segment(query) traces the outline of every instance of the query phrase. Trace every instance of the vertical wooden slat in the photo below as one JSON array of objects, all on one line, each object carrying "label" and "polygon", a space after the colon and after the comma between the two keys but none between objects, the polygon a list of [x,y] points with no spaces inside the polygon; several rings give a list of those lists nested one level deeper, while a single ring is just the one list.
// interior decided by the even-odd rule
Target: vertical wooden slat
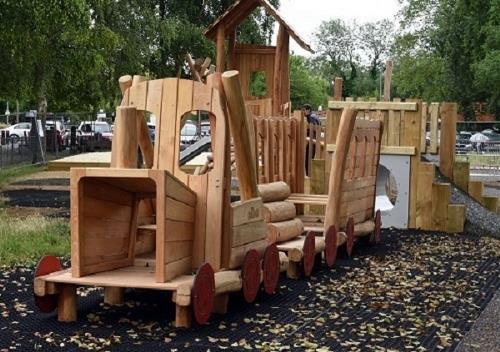
[{"label": "vertical wooden slat", "polygon": [[447,222],[448,208],[451,190],[450,189],[450,184],[446,183],[433,183],[432,188],[432,229],[439,231],[447,231]]},{"label": "vertical wooden slat", "polygon": [[196,216],[195,227],[195,233],[193,241],[192,268],[198,268],[205,260],[206,219],[207,217],[207,198],[208,176],[208,172],[207,174],[196,176],[191,176],[189,179],[189,187],[197,194],[197,199],[195,212]]},{"label": "vertical wooden slat", "polygon": [[174,128],[176,119],[177,107],[178,79],[172,78],[164,79],[162,105],[161,111],[162,111],[161,119],[157,120],[156,132],[155,155],[156,153],[155,162],[153,168],[165,170],[173,172],[175,154],[171,152],[176,140],[175,136],[176,132]]},{"label": "vertical wooden slat", "polygon": [[426,163],[422,162],[419,167],[418,182],[416,217],[416,227],[425,230],[432,230],[432,188],[431,186],[434,179],[434,170],[435,166],[431,163]]},{"label": "vertical wooden slat", "polygon": [[175,126],[175,141],[173,146],[174,158],[173,174],[187,185],[188,181],[188,175],[181,170],[179,163],[180,155],[181,133],[182,125],[186,123],[186,119],[183,115],[191,111],[192,111],[193,101],[193,87],[194,81],[190,80],[179,80],[178,91],[177,108],[175,122],[171,127]]},{"label": "vertical wooden slat", "polygon": [[439,126],[438,125],[439,107],[439,103],[433,103],[429,106],[430,124],[430,148],[429,152],[433,154],[436,154],[438,150],[438,130]]},{"label": "vertical wooden slat", "polygon": [[421,132],[420,136],[421,138],[421,142],[420,149],[422,154],[423,154],[427,151],[426,138],[427,123],[428,117],[428,104],[423,102],[422,106],[422,110],[421,119],[422,117],[421,124]]},{"label": "vertical wooden slat", "polygon": [[439,167],[442,174],[452,180],[453,169],[453,165],[455,157],[456,130],[457,110],[457,103],[443,103],[440,110],[441,120],[440,138],[439,157],[440,162]]}]

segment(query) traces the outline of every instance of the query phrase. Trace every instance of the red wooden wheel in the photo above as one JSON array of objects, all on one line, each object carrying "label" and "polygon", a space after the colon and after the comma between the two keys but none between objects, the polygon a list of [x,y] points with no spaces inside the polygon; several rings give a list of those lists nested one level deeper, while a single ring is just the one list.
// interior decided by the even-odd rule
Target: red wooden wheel
[{"label": "red wooden wheel", "polygon": [[337,231],[335,225],[331,225],[326,233],[325,242],[325,259],[327,266],[331,268],[335,263],[337,255]]},{"label": "red wooden wheel", "polygon": [[[56,256],[47,255],[42,258],[39,262],[35,270],[34,275],[35,278],[41,276],[47,275],[54,272],[62,270],[61,262]],[[49,313],[55,310],[57,306],[58,300],[58,294],[48,294],[44,296],[40,296],[34,295],[35,304],[41,312],[45,313]]]},{"label": "red wooden wheel", "polygon": [[350,255],[351,257],[354,244],[354,221],[352,217],[349,217],[346,227],[347,243],[347,253],[349,257]]},{"label": "red wooden wheel", "polygon": [[311,230],[306,236],[303,247],[303,266],[304,274],[307,278],[312,274],[313,266],[314,268],[315,252],[315,235]]},{"label": "red wooden wheel", "polygon": [[248,303],[252,303],[256,298],[259,290],[261,273],[260,258],[259,254],[254,248],[246,253],[242,269],[242,278],[243,282],[242,286],[244,299]]},{"label": "red wooden wheel", "polygon": [[271,244],[266,248],[262,264],[264,289],[267,294],[272,294],[275,292],[278,285],[279,279],[280,270],[279,253],[275,244]]},{"label": "red wooden wheel", "polygon": [[374,231],[375,243],[378,243],[377,244],[381,242],[381,214],[380,210],[377,210],[375,216],[375,229]]},{"label": "red wooden wheel", "polygon": [[201,325],[205,324],[208,320],[213,310],[215,295],[215,284],[214,271],[209,263],[203,263],[198,269],[194,279],[191,296],[192,296],[192,305],[194,317],[197,323]]}]

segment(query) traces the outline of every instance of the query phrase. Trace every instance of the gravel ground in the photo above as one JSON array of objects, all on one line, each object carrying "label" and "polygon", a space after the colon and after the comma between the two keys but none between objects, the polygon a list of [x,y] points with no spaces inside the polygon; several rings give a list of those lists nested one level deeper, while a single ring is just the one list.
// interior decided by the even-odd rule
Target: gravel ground
[{"label": "gravel ground", "polygon": [[481,314],[481,315],[464,339],[459,345],[455,351],[460,352],[496,351],[500,351],[500,291],[497,291],[496,295]]},{"label": "gravel ground", "polygon": [[228,315],[212,317],[208,325],[189,329],[174,329],[168,321],[173,318],[173,307],[167,293],[133,290],[126,292],[126,304],[120,307],[110,307],[102,304],[102,290],[79,290],[79,321],[69,324],[57,323],[55,314],[41,314],[36,311],[31,294],[32,288],[32,268],[3,269],[0,279],[0,351],[21,350],[73,350],[160,351],[257,350],[382,351],[451,351],[455,349],[500,287],[500,240],[463,235],[449,235],[431,232],[383,230],[384,242],[378,246],[357,246],[353,259],[344,258],[338,261],[335,269],[319,268],[310,280],[288,280],[282,276],[278,293],[272,296],[261,294],[256,304],[244,304],[238,294],[231,297]]}]

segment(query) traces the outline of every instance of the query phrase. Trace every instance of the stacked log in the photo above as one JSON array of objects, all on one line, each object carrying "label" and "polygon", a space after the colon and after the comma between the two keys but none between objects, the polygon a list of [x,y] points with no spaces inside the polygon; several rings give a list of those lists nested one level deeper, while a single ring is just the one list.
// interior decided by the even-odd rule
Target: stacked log
[{"label": "stacked log", "polygon": [[291,193],[290,188],[285,182],[275,182],[271,183],[258,185],[258,189],[261,197],[264,203],[263,208],[263,216],[266,223],[267,231],[267,240],[271,243],[279,243],[287,241],[300,236],[303,232],[304,226],[301,220],[296,217],[296,209],[294,204],[286,200]]}]

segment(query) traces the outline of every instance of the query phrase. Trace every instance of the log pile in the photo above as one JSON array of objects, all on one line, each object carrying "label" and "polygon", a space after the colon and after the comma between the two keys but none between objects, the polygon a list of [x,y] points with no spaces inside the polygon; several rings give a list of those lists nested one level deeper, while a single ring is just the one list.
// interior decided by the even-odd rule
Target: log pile
[{"label": "log pile", "polygon": [[264,203],[263,208],[263,216],[266,223],[267,231],[267,240],[271,243],[279,243],[287,241],[300,236],[303,232],[304,226],[301,220],[296,217],[296,209],[294,204],[286,200],[291,194],[290,188],[286,182],[274,182],[272,183],[258,185],[258,189]]}]

